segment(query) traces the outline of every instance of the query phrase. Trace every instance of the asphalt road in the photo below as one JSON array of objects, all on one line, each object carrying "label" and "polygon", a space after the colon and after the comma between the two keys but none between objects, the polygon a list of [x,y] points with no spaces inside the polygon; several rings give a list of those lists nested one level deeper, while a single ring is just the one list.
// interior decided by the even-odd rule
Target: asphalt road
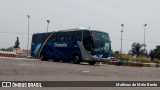
[{"label": "asphalt road", "polygon": [[[34,60],[16,59],[7,59],[1,58],[0,61],[0,81],[160,81],[160,68],[150,67],[133,67],[106,65],[102,65],[96,64],[98,65],[91,66],[87,64],[76,64],[59,62],[47,61]],[[144,87],[140,87],[132,88],[134,87],[129,88],[119,87],[121,88],[115,87],[114,88],[108,87],[99,87],[101,88],[95,87],[77,87],[79,88],[73,87],[66,88],[64,87],[59,87],[52,89],[54,88],[29,88],[34,90],[36,89],[41,90],[45,89],[60,90],[86,90],[112,90],[116,89],[121,90],[136,90],[134,89],[141,90],[160,90],[160,88],[154,87],[156,88],[151,87],[147,87],[143,88]],[[15,90],[21,90],[22,88],[15,88],[10,89],[10,90],[14,89]],[[27,90],[29,89],[27,88],[23,88]],[[0,89],[4,89],[5,88],[0,88]]]}]

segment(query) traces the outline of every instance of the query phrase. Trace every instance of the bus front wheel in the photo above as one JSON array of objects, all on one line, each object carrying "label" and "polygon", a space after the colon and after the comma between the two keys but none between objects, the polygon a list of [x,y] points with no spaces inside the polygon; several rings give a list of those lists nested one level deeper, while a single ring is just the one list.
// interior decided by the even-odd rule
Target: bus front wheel
[{"label": "bus front wheel", "polygon": [[87,62],[91,65],[95,65],[96,62],[95,61],[94,61]]},{"label": "bus front wheel", "polygon": [[73,55],[72,59],[75,64],[80,64],[81,60],[80,62],[80,58],[79,55]]}]

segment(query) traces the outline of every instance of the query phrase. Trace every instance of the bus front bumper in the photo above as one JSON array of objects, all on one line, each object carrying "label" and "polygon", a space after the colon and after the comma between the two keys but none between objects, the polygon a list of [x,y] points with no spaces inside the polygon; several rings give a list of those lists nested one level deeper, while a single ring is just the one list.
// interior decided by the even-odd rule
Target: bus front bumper
[{"label": "bus front bumper", "polygon": [[88,61],[90,61],[103,62],[109,62],[110,60],[110,58],[105,58],[95,57],[91,57],[91,60]]}]

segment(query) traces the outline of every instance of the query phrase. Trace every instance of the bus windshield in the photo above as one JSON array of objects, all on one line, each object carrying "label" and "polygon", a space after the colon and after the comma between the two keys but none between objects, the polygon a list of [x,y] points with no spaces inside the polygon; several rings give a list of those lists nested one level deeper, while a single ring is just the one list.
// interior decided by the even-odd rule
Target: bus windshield
[{"label": "bus windshield", "polygon": [[92,49],[93,52],[104,53],[108,53],[110,50],[111,45],[110,47],[110,41],[109,37],[107,33],[95,32],[93,30],[92,35],[93,40],[92,47],[93,51]]}]

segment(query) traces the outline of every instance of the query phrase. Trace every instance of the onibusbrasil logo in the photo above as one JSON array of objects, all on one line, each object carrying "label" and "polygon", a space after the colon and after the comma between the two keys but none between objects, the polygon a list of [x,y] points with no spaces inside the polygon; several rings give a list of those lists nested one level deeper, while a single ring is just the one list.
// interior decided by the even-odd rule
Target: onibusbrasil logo
[{"label": "onibusbrasil logo", "polygon": [[41,83],[27,82],[2,82],[2,87],[42,87],[42,84]]}]

